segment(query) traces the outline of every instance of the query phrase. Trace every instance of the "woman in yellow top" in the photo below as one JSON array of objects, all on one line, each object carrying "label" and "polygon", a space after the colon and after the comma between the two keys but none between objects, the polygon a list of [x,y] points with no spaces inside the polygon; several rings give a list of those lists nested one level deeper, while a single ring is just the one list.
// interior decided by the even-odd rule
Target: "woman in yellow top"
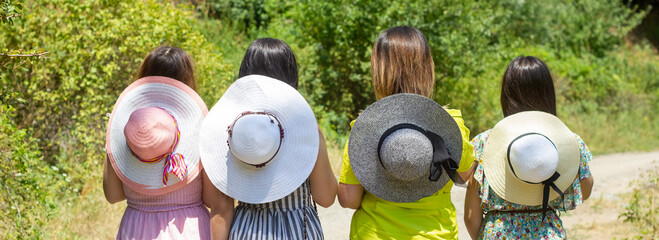
[{"label": "woman in yellow top", "polygon": [[[450,193],[453,183],[449,179],[440,190],[412,202],[390,201],[377,197],[372,193],[365,190],[353,171],[349,158],[348,143],[346,143],[341,172],[338,196],[341,206],[348,208],[357,209],[352,218],[350,234],[350,239],[457,239],[457,224],[455,208],[451,202]],[[429,46],[425,37],[420,31],[411,27],[402,26],[389,29],[381,33],[374,45],[371,60],[373,86],[377,100],[399,93],[412,93],[427,97],[431,97],[434,87],[434,65]],[[445,109],[454,120],[458,127],[462,144],[460,154],[451,153],[460,157],[457,167],[457,180],[468,179],[470,170],[474,160],[473,147],[469,142],[469,131],[464,124],[460,110]],[[423,110],[420,106],[410,105],[407,109],[418,109]]]}]

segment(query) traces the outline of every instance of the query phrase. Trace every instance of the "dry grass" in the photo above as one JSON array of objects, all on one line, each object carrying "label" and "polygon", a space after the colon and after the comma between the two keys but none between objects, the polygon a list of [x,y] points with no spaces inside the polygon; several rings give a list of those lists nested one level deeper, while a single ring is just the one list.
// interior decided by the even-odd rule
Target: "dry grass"
[{"label": "dry grass", "polygon": [[623,222],[618,216],[620,212],[625,211],[622,203],[626,202],[626,198],[614,199],[605,199],[603,196],[598,198],[590,199],[576,209],[565,214],[561,217],[565,226],[571,226],[566,229],[569,239],[626,239],[634,235],[637,230],[632,224]]},{"label": "dry grass", "polygon": [[71,199],[61,207],[62,210],[59,217],[50,221],[46,226],[45,233],[45,239],[115,239],[118,228],[124,211],[126,207],[126,201],[115,204],[109,204],[105,199],[102,187],[102,179],[98,178],[85,185],[81,193],[77,198]]},{"label": "dry grass", "polygon": [[[627,192],[615,195],[605,195],[598,197],[592,197],[586,201],[576,209],[568,212],[561,217],[565,226],[571,226],[566,229],[569,239],[652,239],[652,236],[647,233],[641,233],[642,227],[630,222],[624,222],[625,218],[622,214],[630,204],[633,197],[633,189],[636,188],[648,189],[643,187],[639,182],[648,184],[650,176],[656,176],[659,172],[659,168],[647,170],[647,174],[640,174],[638,179],[631,182]],[[654,206],[643,205],[641,210],[644,212],[648,211],[647,207],[653,208]],[[653,192],[648,194],[655,194]]]}]

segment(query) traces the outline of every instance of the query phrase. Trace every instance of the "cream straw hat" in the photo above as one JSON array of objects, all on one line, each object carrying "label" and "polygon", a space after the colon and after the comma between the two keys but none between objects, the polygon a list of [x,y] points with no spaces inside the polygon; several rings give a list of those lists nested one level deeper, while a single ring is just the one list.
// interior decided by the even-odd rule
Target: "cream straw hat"
[{"label": "cream straw hat", "polygon": [[494,126],[484,146],[483,159],[484,173],[491,187],[497,195],[506,200],[513,203],[531,206],[543,205],[546,210],[547,203],[561,195],[573,182],[576,178],[580,162],[580,154],[579,145],[575,136],[555,115],[538,111],[527,111],[508,116]]}]

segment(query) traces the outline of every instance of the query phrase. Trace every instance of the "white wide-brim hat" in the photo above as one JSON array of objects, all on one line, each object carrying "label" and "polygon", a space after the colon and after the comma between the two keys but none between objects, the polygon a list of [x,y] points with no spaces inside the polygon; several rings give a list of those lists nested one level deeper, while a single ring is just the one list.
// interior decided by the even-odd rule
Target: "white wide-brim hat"
[{"label": "white wide-brim hat", "polygon": [[[253,204],[269,202],[280,199],[290,194],[302,184],[309,176],[316,162],[319,145],[319,138],[318,127],[312,109],[300,93],[295,89],[283,82],[269,77],[258,75],[249,75],[235,81],[226,91],[216,104],[210,110],[201,127],[200,142],[201,161],[209,178],[216,188],[231,197],[240,201]],[[266,112],[273,115],[283,130],[283,136],[280,143],[276,143],[278,150],[270,160],[263,165],[258,167],[248,164],[236,156],[229,147],[228,142],[230,138],[227,130],[246,112]],[[262,135],[263,139],[270,139],[272,134],[264,132]],[[248,121],[259,121],[252,119]]]},{"label": "white wide-brim hat", "polygon": [[[200,126],[208,110],[200,96],[192,89],[178,80],[159,76],[149,76],[138,80],[129,85],[122,93],[115,104],[107,125],[106,144],[107,155],[113,168],[123,184],[132,190],[147,195],[158,195],[179,189],[196,178],[202,167],[199,163],[199,150],[198,146]],[[124,130],[130,116],[134,111],[146,107],[157,107],[167,110],[176,119],[180,133],[179,141],[175,151],[183,155],[187,168],[187,175],[182,181],[171,172],[165,187],[163,183],[163,172],[166,161],[164,160],[154,163],[141,162],[138,158],[134,156],[126,141]]]},{"label": "white wide-brim hat", "polygon": [[[553,182],[563,193],[571,185],[576,178],[580,162],[580,154],[579,145],[574,133],[557,117],[548,113],[537,111],[525,111],[508,116],[496,124],[485,143],[483,153],[483,169],[490,186],[498,196],[510,202],[530,206],[542,205],[544,184],[535,184],[523,181],[516,176],[510,166],[508,158],[510,146],[518,137],[530,134],[539,134],[550,140],[554,145],[558,153],[558,164],[555,171],[561,176]],[[560,195],[552,190],[549,194],[549,202]]]}]

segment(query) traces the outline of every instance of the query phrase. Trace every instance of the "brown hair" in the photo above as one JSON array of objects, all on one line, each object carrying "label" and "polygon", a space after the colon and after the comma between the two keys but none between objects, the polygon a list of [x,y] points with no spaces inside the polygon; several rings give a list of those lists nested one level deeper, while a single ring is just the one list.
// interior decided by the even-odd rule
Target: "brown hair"
[{"label": "brown hair", "polygon": [[257,74],[271,77],[282,81],[297,89],[298,83],[298,70],[295,56],[291,48],[282,40],[270,38],[262,38],[254,41],[250,44],[241,63],[239,71],[239,78],[252,74]]},{"label": "brown hair", "polygon": [[503,76],[500,101],[504,117],[523,111],[541,111],[556,115],[556,103],[553,82],[549,69],[543,61],[533,56],[519,56],[510,63]]},{"label": "brown hair", "polygon": [[187,85],[195,91],[196,87],[194,75],[194,64],[191,57],[184,51],[181,48],[169,46],[159,46],[148,54],[145,58],[136,76],[137,79],[149,76],[162,76],[172,78],[180,81]]},{"label": "brown hair", "polygon": [[374,45],[371,60],[372,78],[373,86],[377,100],[393,94],[400,93],[413,93],[429,97],[432,95],[434,86],[434,64],[429,45],[423,33],[413,27],[405,26],[399,26],[388,29],[380,34]]}]

